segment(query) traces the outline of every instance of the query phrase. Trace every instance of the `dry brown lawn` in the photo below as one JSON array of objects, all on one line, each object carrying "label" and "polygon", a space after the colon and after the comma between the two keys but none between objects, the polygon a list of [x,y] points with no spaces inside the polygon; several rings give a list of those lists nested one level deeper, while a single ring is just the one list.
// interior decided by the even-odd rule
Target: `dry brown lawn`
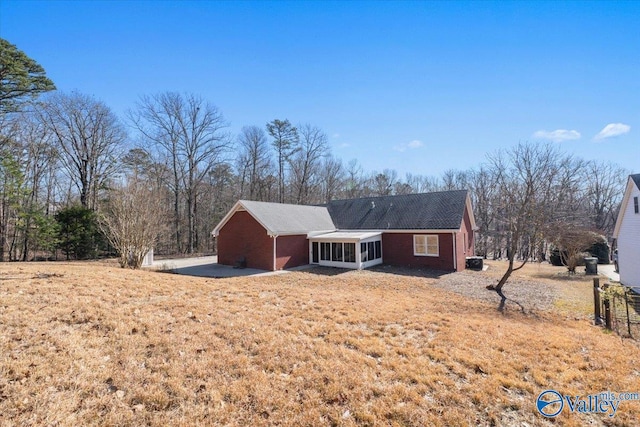
[{"label": "dry brown lawn", "polygon": [[104,263],[31,263],[0,265],[0,425],[154,425],[161,426],[222,425],[254,426],[377,425],[447,426],[466,425],[639,425],[640,401],[622,403],[615,417],[569,413],[566,409],[553,423],[536,414],[535,399],[542,390],[555,389],[564,394],[588,394],[606,391],[640,391],[640,349],[637,342],[624,340],[593,326],[584,312],[572,317],[572,310],[586,310],[582,302],[571,305],[576,294],[587,301],[591,291],[589,279],[562,279],[534,264],[519,277],[558,290],[550,309],[497,313],[495,304],[440,287],[438,281],[460,282],[499,275],[498,265],[484,273],[460,273],[439,278],[415,277],[383,271],[314,270],[260,278],[209,279],[121,269]]}]

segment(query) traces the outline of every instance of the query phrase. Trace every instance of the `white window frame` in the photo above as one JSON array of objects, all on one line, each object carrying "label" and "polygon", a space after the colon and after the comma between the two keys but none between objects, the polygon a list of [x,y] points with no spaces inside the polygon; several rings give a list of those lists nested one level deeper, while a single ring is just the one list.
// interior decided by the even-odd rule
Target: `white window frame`
[{"label": "white window frame", "polygon": [[[419,235],[413,235],[414,256],[418,256],[439,257],[439,235],[423,234]],[[430,245],[429,243],[430,238],[431,240],[435,239],[435,252],[429,252],[429,246],[434,246],[433,240]],[[425,248],[423,252],[418,250],[419,245]],[[418,242],[421,240],[423,242]]]}]

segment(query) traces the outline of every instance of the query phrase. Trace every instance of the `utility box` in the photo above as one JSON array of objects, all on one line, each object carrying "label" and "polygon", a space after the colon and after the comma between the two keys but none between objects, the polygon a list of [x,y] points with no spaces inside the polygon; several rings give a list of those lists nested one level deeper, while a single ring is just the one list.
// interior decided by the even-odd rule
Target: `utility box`
[{"label": "utility box", "polygon": [[584,258],[585,264],[585,271],[587,275],[597,275],[598,273],[597,268],[598,258],[594,257],[586,257]]},{"label": "utility box", "polygon": [[483,258],[479,256],[474,256],[472,257],[466,257],[466,261],[465,266],[468,269],[476,270],[480,270],[480,272],[483,268]]},{"label": "utility box", "polygon": [[142,266],[153,266],[154,256],[153,248],[149,250],[143,259],[142,264]]}]

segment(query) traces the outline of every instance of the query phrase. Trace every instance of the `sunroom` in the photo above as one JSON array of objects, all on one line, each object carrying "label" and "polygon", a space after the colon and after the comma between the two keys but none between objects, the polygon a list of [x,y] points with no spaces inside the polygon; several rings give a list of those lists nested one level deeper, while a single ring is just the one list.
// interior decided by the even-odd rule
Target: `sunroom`
[{"label": "sunroom", "polygon": [[309,245],[309,257],[311,264],[317,264],[323,266],[336,267],[354,269],[364,269],[382,263],[382,232],[339,231],[314,235],[312,234],[308,235]]}]

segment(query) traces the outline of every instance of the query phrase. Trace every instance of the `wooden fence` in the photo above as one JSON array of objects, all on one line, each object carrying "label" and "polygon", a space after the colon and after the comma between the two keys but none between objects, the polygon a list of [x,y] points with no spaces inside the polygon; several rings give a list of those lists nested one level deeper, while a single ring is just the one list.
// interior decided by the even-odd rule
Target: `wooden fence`
[{"label": "wooden fence", "polygon": [[600,288],[599,278],[594,278],[594,317],[596,325],[603,325],[606,329],[614,331],[621,336],[628,337],[635,339],[640,339],[640,295],[632,289],[621,285],[611,285],[606,283]]}]

